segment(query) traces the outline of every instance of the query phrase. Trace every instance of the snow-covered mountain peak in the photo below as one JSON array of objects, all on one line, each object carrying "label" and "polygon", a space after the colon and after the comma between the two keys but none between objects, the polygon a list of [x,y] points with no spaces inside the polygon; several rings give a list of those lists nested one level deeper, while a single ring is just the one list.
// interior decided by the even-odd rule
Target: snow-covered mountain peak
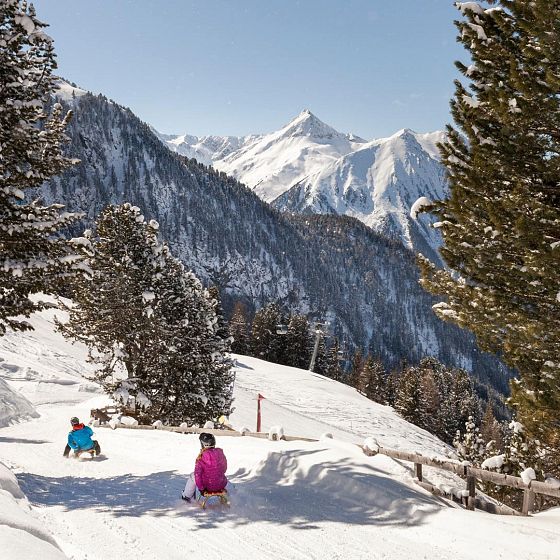
[{"label": "snow-covered mountain peak", "polygon": [[89,92],[76,86],[61,78],[56,82],[55,96],[68,102],[70,102],[74,99],[82,96]]},{"label": "snow-covered mountain peak", "polygon": [[307,136],[316,139],[331,139],[341,137],[347,138],[346,136],[325,123],[318,118],[308,109],[304,109],[298,116],[293,119],[277,133],[279,137],[292,136],[290,137]]},{"label": "snow-covered mountain peak", "polygon": [[406,127],[388,137],[367,141],[354,135],[341,133],[318,118],[311,110],[306,108],[279,130],[265,135],[240,137],[204,137],[159,135],[161,140],[171,149],[207,164],[234,177],[251,188],[264,200],[275,205],[278,209],[293,212],[346,214],[356,217],[378,232],[402,239],[406,246],[419,250],[427,246],[434,250],[440,245],[439,234],[429,226],[424,217],[418,224],[411,224],[408,216],[412,203],[422,195],[435,199],[445,197],[447,190],[445,172],[439,161],[437,144],[445,140],[445,132],[419,133]]}]

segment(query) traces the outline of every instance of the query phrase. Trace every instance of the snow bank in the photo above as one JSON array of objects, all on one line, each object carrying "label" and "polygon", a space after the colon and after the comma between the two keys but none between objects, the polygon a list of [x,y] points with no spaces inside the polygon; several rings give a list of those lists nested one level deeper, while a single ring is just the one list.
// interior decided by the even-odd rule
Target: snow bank
[{"label": "snow bank", "polygon": [[5,427],[16,421],[25,419],[34,418],[39,416],[31,403],[22,395],[12,390],[8,384],[4,380],[0,378],[0,427]]},{"label": "snow bank", "polygon": [[41,558],[41,560],[61,560],[67,558],[59,549],[53,537],[43,529],[42,524],[32,516],[31,509],[26,497],[21,490],[15,475],[0,461],[0,549],[2,558],[11,559],[22,559]]},{"label": "snow bank", "polygon": [[366,453],[370,455],[374,455],[378,453],[379,451],[379,445],[376,439],[372,437],[368,437],[364,442],[363,444],[363,448]]},{"label": "snow bank", "polygon": [[120,424],[124,425],[125,426],[138,426],[138,420],[132,417],[126,416],[121,416],[119,420]]}]

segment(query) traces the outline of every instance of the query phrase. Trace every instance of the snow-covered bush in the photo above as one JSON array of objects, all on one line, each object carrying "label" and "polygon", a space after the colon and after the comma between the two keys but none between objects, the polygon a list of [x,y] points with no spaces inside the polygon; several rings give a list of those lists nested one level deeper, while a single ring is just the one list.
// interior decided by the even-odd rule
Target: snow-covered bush
[{"label": "snow-covered bush", "polygon": [[163,427],[163,423],[161,420],[157,420],[152,423],[152,427],[155,429],[159,429]]},{"label": "snow-covered bush", "polygon": [[215,427],[215,425],[213,421],[206,421],[203,426],[204,429],[214,429]]},{"label": "snow-covered bush", "polygon": [[273,426],[269,429],[268,434],[268,439],[272,441],[276,441],[284,439],[284,428],[281,426]]},{"label": "snow-covered bush", "polygon": [[368,455],[374,455],[378,453],[380,447],[376,439],[372,437],[367,437],[363,444],[363,448],[364,452]]}]

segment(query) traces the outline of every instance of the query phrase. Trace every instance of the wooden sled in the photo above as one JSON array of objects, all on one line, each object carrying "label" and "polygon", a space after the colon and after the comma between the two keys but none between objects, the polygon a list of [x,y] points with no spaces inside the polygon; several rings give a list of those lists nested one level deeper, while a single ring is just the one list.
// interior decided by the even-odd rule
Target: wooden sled
[{"label": "wooden sled", "polygon": [[96,455],[94,446],[93,448],[86,450],[82,450],[74,451],[73,454],[76,459],[78,459],[82,458],[82,455],[89,455],[92,460]]},{"label": "wooden sled", "polygon": [[207,505],[210,500],[218,499],[220,504],[223,505],[229,506],[230,504],[227,491],[224,490],[220,492],[204,492],[201,496],[199,502],[202,509],[206,509]]}]

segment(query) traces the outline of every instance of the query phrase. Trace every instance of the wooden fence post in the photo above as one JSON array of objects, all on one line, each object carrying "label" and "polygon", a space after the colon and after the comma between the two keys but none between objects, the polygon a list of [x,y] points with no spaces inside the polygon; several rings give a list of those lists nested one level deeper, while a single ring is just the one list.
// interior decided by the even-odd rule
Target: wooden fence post
[{"label": "wooden fence post", "polygon": [[534,510],[535,497],[535,492],[530,488],[526,488],[524,491],[522,511],[522,514],[527,515]]},{"label": "wooden fence post", "polygon": [[415,463],[415,473],[417,480],[421,482],[423,481],[422,468],[422,464],[418,463]]},{"label": "wooden fence post", "polygon": [[469,510],[474,511],[475,507],[476,497],[476,478],[469,474],[467,477],[467,491],[468,489],[467,508]]}]

